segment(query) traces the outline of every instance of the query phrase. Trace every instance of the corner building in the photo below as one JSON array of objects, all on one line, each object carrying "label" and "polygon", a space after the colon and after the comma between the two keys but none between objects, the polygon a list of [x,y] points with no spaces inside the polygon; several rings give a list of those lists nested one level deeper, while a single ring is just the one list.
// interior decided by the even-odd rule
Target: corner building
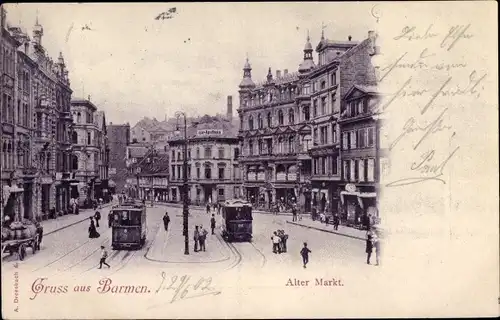
[{"label": "corner building", "polygon": [[[182,191],[183,185],[183,159],[187,155],[188,165],[188,196],[192,204],[202,205],[241,197],[239,159],[240,152],[239,147],[239,140],[237,136],[237,130],[230,121],[218,116],[213,117],[206,115],[187,129],[188,140],[188,153],[184,156],[184,137],[175,138],[169,141],[170,156],[169,185],[169,199],[173,202],[181,202],[183,195]],[[183,135],[183,129],[181,129],[181,135]]]}]

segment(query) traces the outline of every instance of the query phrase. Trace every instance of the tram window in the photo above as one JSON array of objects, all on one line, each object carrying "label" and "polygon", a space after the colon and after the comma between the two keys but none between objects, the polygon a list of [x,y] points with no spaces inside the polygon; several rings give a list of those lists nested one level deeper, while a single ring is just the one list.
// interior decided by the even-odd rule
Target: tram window
[{"label": "tram window", "polygon": [[131,211],[130,214],[131,225],[140,225],[141,223],[141,216],[142,212],[140,211]]}]

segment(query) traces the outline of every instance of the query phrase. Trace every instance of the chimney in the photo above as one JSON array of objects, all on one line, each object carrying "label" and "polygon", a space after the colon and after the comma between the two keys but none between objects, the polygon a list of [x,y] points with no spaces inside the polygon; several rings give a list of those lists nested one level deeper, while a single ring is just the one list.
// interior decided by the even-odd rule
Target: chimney
[{"label": "chimney", "polygon": [[288,75],[288,69],[284,69],[284,76]]},{"label": "chimney", "polygon": [[281,76],[281,71],[280,70],[276,70],[276,78],[280,78]]},{"label": "chimney", "polygon": [[348,37],[348,41],[351,41],[352,40],[352,36],[350,34]]},{"label": "chimney", "polygon": [[230,94],[227,98],[227,116],[228,120],[232,121],[233,112],[232,111],[232,97]]}]

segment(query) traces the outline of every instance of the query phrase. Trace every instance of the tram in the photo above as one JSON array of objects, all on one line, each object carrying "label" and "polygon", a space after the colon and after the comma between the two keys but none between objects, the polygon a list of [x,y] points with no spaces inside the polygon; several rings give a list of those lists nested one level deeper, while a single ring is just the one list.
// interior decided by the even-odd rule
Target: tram
[{"label": "tram", "polygon": [[146,218],[146,206],[141,203],[130,200],[118,205],[113,206],[109,214],[110,214],[112,233],[112,249],[115,250],[124,248],[127,249],[139,249],[145,244],[147,231]]},{"label": "tram", "polygon": [[235,199],[233,200],[228,200],[222,203],[221,202],[222,220],[222,236],[226,241],[231,242],[237,240],[251,241],[252,237],[252,224],[253,220],[252,213],[252,205],[248,202],[243,200]]}]

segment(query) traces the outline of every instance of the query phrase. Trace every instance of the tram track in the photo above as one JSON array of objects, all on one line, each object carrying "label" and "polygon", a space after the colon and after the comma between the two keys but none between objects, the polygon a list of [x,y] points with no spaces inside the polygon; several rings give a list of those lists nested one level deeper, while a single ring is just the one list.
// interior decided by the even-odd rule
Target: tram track
[{"label": "tram track", "polygon": [[267,261],[267,258],[266,258],[264,253],[258,248],[257,247],[254,243],[250,242],[250,243],[255,250],[260,254],[262,258],[262,262],[261,267],[262,268],[266,265]]}]

